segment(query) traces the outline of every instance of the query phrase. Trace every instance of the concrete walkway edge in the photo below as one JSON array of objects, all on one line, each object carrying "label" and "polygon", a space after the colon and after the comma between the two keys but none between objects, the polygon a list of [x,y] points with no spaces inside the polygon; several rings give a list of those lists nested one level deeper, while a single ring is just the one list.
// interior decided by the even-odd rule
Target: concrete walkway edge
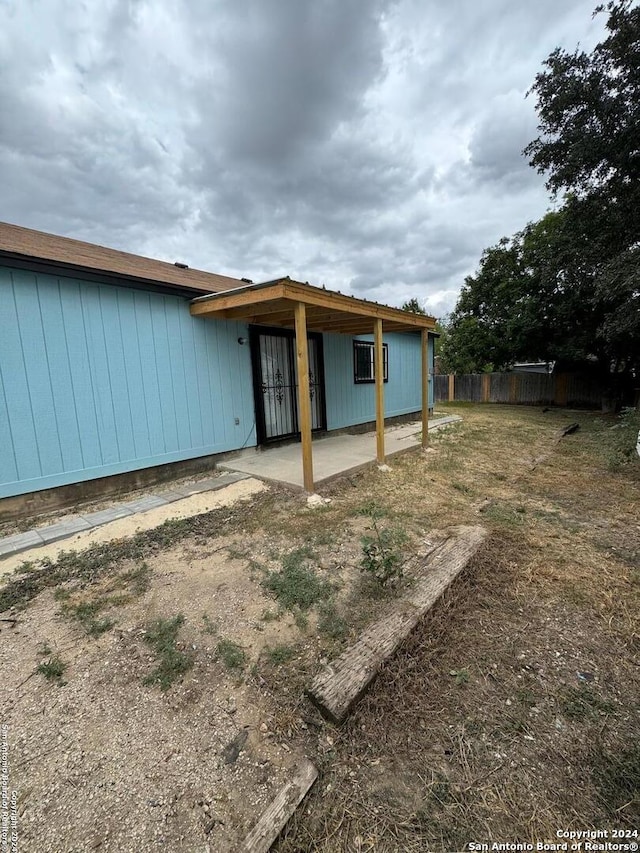
[{"label": "concrete walkway edge", "polygon": [[57,523],[0,539],[0,559],[46,544],[66,539],[79,532],[89,530],[119,519],[163,506],[196,494],[221,489],[240,480],[248,479],[250,475],[239,472],[225,472],[219,476],[199,481],[184,487],[177,487],[155,494],[147,494],[135,500],[121,503],[100,511],[70,517]]}]

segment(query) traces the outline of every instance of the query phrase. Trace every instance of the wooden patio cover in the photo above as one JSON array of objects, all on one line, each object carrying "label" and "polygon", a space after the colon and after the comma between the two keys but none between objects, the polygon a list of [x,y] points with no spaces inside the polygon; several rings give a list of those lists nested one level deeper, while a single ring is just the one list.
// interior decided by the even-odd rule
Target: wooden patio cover
[{"label": "wooden patio cover", "polygon": [[435,331],[435,319],[427,315],[420,315],[302,283],[283,278],[274,281],[242,287],[196,298],[190,304],[191,315],[230,320],[241,320],[251,324],[274,326],[295,329],[298,376],[298,405],[302,447],[303,480],[305,491],[314,492],[307,331],[339,333],[351,335],[374,334],[376,410],[377,458],[379,466],[385,463],[384,433],[383,332],[421,332],[422,358],[421,382],[422,392],[422,445],[426,446],[428,435],[428,333]]}]

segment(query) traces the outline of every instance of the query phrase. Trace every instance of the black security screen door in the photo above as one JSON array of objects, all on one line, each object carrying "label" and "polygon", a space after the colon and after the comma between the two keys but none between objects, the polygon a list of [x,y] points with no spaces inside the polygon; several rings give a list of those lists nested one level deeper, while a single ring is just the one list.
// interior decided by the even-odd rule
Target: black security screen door
[{"label": "black security screen door", "polygon": [[[250,328],[258,443],[299,436],[298,416],[296,399],[297,391],[297,367],[295,353],[295,334],[289,330],[258,327]],[[308,337],[309,371],[312,424],[312,430],[326,430],[322,341],[322,336],[310,333]]]}]

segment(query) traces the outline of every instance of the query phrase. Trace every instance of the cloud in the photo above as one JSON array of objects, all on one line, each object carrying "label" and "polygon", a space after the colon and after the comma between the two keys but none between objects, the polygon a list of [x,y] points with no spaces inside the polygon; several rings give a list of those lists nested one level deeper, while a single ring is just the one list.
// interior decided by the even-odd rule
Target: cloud
[{"label": "cloud", "polygon": [[520,4],[496,0],[477,6],[457,0],[444,4],[431,0],[262,0],[106,0],[98,5],[51,0],[45,4],[0,4],[0,219],[217,271],[262,280],[283,274],[397,305],[414,296],[438,314],[451,310],[466,275],[474,270],[483,249],[543,214],[548,202],[543,179],[528,166],[520,151],[536,134],[535,104],[524,96],[546,56],[556,45],[592,47],[602,31],[603,20],[593,21],[582,0]]}]

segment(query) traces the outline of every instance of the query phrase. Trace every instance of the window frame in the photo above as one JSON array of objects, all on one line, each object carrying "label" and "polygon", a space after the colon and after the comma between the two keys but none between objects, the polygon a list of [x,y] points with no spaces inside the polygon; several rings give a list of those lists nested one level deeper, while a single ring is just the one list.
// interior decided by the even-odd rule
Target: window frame
[{"label": "window frame", "polygon": [[[375,342],[367,341],[357,339],[353,339],[353,368],[354,384],[375,384]],[[370,353],[369,366],[370,364],[370,376],[364,378],[359,375],[358,351],[368,349]],[[387,384],[389,380],[388,367],[389,369],[388,356],[388,344],[383,342],[383,382]]]}]

